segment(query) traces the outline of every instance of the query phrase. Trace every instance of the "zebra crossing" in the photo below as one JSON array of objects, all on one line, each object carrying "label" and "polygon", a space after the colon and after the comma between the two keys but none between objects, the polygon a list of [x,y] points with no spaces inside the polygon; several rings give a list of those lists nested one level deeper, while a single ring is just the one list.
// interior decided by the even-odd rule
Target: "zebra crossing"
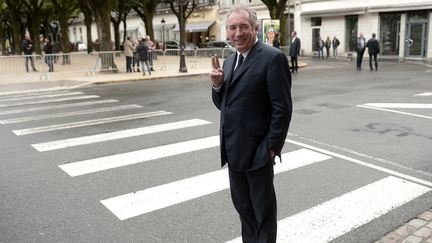
[{"label": "zebra crossing", "polygon": [[[135,104],[119,104],[119,100],[103,98],[99,96],[70,90],[40,91],[33,92],[0,94],[0,125],[12,132],[20,139],[26,142],[26,135],[34,134],[36,141],[42,133],[53,133],[53,137],[58,133],[74,128],[81,132],[73,137],[28,144],[39,153],[45,153],[51,151],[61,151],[74,147],[78,149],[109,141],[121,144],[123,139],[144,137],[152,134],[167,133],[188,128],[205,127],[213,123],[199,117],[192,117],[187,120],[168,121],[160,124],[87,135],[86,131],[96,126],[123,121],[158,118],[163,121],[165,117],[176,117],[176,111],[165,110],[143,111],[145,107]],[[432,183],[415,178],[342,155],[293,140],[288,138],[286,149],[282,155],[282,163],[275,163],[275,175],[281,175],[299,170],[311,170],[318,166],[326,166],[336,161],[364,166],[382,173],[380,179],[366,184],[352,190],[283,218],[279,219],[278,242],[328,242],[353,230],[431,191]],[[221,169],[176,180],[162,184],[98,199],[101,205],[118,220],[122,222],[180,205],[229,189],[227,169]],[[66,173],[73,184],[75,179],[82,176],[91,176],[103,171],[112,171],[127,166],[151,163],[193,152],[200,153],[210,150],[218,150],[219,138],[217,134],[173,143],[169,141],[162,145],[141,148],[137,150],[111,154],[102,151],[98,157],[81,160],[74,160],[58,165],[58,173]],[[237,235],[228,235],[217,242],[241,242],[239,229],[235,228]],[[75,117],[84,117],[95,113],[102,114],[103,118],[73,121]],[[55,123],[55,118],[70,118],[69,122]],[[114,111],[125,111],[133,114],[121,115],[113,115]],[[45,125],[34,127],[27,123],[37,121]],[[20,129],[13,129],[15,124],[20,124]],[[214,158],[213,163],[219,163],[219,158]]]}]

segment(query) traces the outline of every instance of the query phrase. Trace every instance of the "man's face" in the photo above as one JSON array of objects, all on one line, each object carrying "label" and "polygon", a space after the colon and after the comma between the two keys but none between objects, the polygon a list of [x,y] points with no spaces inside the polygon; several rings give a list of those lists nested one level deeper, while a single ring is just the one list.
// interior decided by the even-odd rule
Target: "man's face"
[{"label": "man's face", "polygon": [[227,35],[229,39],[234,45],[236,49],[240,52],[245,52],[251,48],[255,44],[257,32],[257,29],[251,25],[250,20],[248,13],[244,11],[235,12],[230,15],[227,21]]},{"label": "man's face", "polygon": [[291,32],[291,37],[294,38],[295,37],[295,33],[293,32]]}]

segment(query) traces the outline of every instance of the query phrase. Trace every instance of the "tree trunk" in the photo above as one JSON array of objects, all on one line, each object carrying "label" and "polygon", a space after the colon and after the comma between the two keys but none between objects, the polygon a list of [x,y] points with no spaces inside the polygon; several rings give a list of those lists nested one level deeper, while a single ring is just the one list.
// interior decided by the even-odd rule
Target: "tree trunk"
[{"label": "tree trunk", "polygon": [[121,22],[120,20],[118,21],[112,21],[113,25],[114,32],[115,48],[116,51],[120,51],[120,34],[119,27]]},{"label": "tree trunk", "polygon": [[146,31],[146,35],[149,35],[151,40],[152,40],[156,43],[155,39],[154,38],[153,18],[153,13],[146,13],[148,14],[144,15],[145,20],[144,22]]},{"label": "tree trunk", "polygon": [[63,54],[62,65],[69,64],[71,64],[70,55],[70,45],[68,29],[69,25],[68,24],[68,19],[64,18],[60,18],[59,20],[61,29],[61,35],[60,39],[61,39],[62,50]]},{"label": "tree trunk", "polygon": [[9,11],[11,23],[12,40],[12,44],[13,52],[16,54],[20,54],[22,53],[21,40],[21,27],[19,17],[14,10]]}]

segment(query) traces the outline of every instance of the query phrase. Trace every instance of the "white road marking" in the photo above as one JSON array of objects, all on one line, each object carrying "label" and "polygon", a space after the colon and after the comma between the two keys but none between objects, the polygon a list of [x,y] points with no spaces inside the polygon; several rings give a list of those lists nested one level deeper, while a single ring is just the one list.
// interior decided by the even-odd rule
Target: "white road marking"
[{"label": "white road marking", "polygon": [[96,119],[82,121],[51,125],[47,126],[38,127],[16,130],[12,130],[17,136],[45,132],[74,128],[88,126],[103,124],[108,123],[138,119],[156,116],[172,114],[171,112],[159,111],[154,112],[140,113],[136,114],[120,116],[110,117],[106,118]]},{"label": "white road marking", "polygon": [[57,91],[52,91],[38,92],[30,93],[16,94],[6,95],[0,96],[1,99],[18,98],[22,97],[35,96],[41,95],[54,94],[67,93],[71,91],[65,90],[55,90]]},{"label": "white road marking", "polygon": [[362,105],[367,106],[368,106],[380,108],[395,108],[414,109],[432,109],[432,104],[414,103],[367,103]]},{"label": "white road marking", "polygon": [[[147,213],[200,197],[224,190],[229,188],[229,182],[227,168],[177,181],[136,192],[122,195],[100,201],[106,207],[117,217],[121,220],[123,220]],[[285,153],[281,156],[284,163],[277,163],[274,168],[276,174],[292,170],[301,167],[326,160],[332,157],[306,149],[301,149],[296,151]]]},{"label": "white road marking", "polygon": [[432,96],[432,92],[425,92],[423,93],[416,94],[413,96]]},{"label": "white road marking", "polygon": [[0,92],[0,96],[4,96],[20,94],[25,94],[39,92],[46,92],[57,91],[70,89],[71,88],[63,87],[56,87],[52,88],[39,89],[27,90],[20,90],[14,91]]},{"label": "white road marking", "polygon": [[35,101],[30,101],[18,102],[14,103],[0,104],[0,108],[10,107],[15,106],[32,105],[37,104],[51,103],[56,102],[60,102],[76,100],[91,99],[95,98],[99,98],[99,96],[95,95],[88,95],[84,96],[80,96],[70,97],[51,99]]},{"label": "white road marking", "polygon": [[76,111],[57,113],[45,115],[36,116],[24,117],[9,119],[4,120],[0,120],[0,124],[6,124],[19,123],[38,120],[49,119],[55,118],[72,116],[90,114],[113,111],[129,109],[140,108],[143,106],[135,105],[122,105],[124,106],[109,107],[93,109],[91,109]]},{"label": "white road marking", "polygon": [[374,169],[399,177],[431,187],[432,187],[432,182],[431,182],[424,180],[411,176],[398,172],[385,168],[365,162],[346,156],[333,152],[323,149],[318,148],[307,144],[295,141],[290,139],[286,139],[286,142],[290,143],[306,148],[334,157],[335,157],[354,163]]},{"label": "white road marking", "polygon": [[[365,224],[414,199],[430,191],[430,188],[397,178],[390,176],[355,190],[311,208],[279,221],[278,228],[277,242],[320,243],[328,242],[360,226]],[[240,237],[228,242],[242,242]]]},{"label": "white road marking", "polygon": [[395,113],[399,114],[412,116],[415,117],[430,119],[432,119],[432,117],[423,115],[416,114],[412,113],[404,112],[393,110],[382,108],[375,107],[371,106],[361,105],[357,105],[357,107],[360,107],[365,108],[378,110],[383,111]]},{"label": "white road marking", "polygon": [[44,106],[28,108],[14,110],[2,111],[1,110],[0,115],[5,115],[22,113],[38,111],[67,108],[83,106],[87,106],[101,104],[114,103],[119,101],[114,99],[109,99],[107,100],[101,100],[97,101],[83,102],[67,104],[48,106]]},{"label": "white road marking", "polygon": [[200,150],[219,146],[219,135],[210,137],[182,142],[154,147],[136,151],[118,154],[92,159],[60,165],[59,166],[60,168],[72,177],[110,169],[133,164],[141,163],[153,160]]},{"label": "white road marking", "polygon": [[51,98],[65,96],[79,95],[83,95],[85,93],[81,92],[59,92],[61,93],[44,94],[36,95],[21,97],[16,97],[4,98],[0,99],[0,103],[1,102],[19,101],[22,100],[38,99],[43,98]]},{"label": "white road marking", "polygon": [[172,130],[203,125],[211,124],[212,123],[204,120],[195,119],[188,120],[182,121],[163,124],[145,127],[125,130],[115,132],[93,135],[60,140],[42,143],[36,144],[31,144],[35,149],[41,152],[48,151],[65,148],[82,145],[95,143],[114,140],[117,139],[133,137],[142,135],[155,133],[164,131],[168,131]]}]

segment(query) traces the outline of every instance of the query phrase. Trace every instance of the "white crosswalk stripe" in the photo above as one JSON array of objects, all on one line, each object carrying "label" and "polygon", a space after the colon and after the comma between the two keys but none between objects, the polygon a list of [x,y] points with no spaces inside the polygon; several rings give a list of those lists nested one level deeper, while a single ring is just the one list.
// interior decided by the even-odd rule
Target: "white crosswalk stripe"
[{"label": "white crosswalk stripe", "polygon": [[[123,220],[157,210],[213,193],[229,188],[228,175],[227,169],[220,170],[197,176],[155,187],[103,200],[100,202],[105,206],[115,215],[121,220]],[[275,174],[284,172],[325,160],[330,159],[331,157],[306,149],[299,150],[283,154],[282,159],[285,163],[275,165]]]},{"label": "white crosswalk stripe", "polygon": [[181,154],[204,149],[219,146],[219,135],[210,137],[183,142],[155,147],[131,152],[119,154],[92,159],[60,165],[59,166],[60,168],[72,177],[120,167],[149,161],[162,158]]},{"label": "white crosswalk stripe", "polygon": [[50,99],[34,101],[25,101],[21,102],[9,103],[0,104],[0,108],[12,107],[16,106],[31,105],[48,103],[61,102],[77,100],[92,99],[96,98],[100,98],[100,96],[94,95],[86,95],[84,96],[79,96],[62,98]]},{"label": "white crosswalk stripe", "polygon": [[35,99],[46,98],[52,98],[65,96],[82,95],[85,93],[81,92],[61,92],[59,93],[47,94],[43,94],[30,96],[20,97],[2,98],[0,98],[0,102],[7,102],[25,100]]},{"label": "white crosswalk stripe", "polygon": [[31,144],[35,149],[41,152],[54,150],[82,145],[114,140],[123,138],[127,138],[149,134],[166,131],[191,127],[203,125],[211,124],[211,122],[199,119],[194,119],[190,120],[169,123],[145,127],[133,129],[129,129],[115,132],[86,136],[54,141],[36,144]]},{"label": "white crosswalk stripe", "polygon": [[[279,221],[278,228],[277,242],[291,242],[306,243],[313,242],[315,243],[328,242],[376,218],[432,190],[427,187],[391,176],[385,178],[355,190],[311,208]],[[228,242],[233,243],[242,242],[240,237]]]},{"label": "white crosswalk stripe", "polygon": [[56,94],[67,93],[72,92],[68,90],[55,90],[53,91],[33,92],[29,93],[23,93],[13,94],[1,95],[0,93],[0,99],[21,98],[24,97],[44,95],[52,94]]},{"label": "white crosswalk stripe", "polygon": [[66,123],[61,124],[57,124],[46,126],[30,128],[25,129],[13,130],[11,131],[18,136],[31,134],[45,132],[60,130],[80,127],[98,125],[108,123],[138,119],[151,117],[172,114],[171,112],[161,111],[154,111],[156,112],[151,112],[135,114],[130,115],[118,116],[106,118],[87,120],[83,121]]},{"label": "white crosswalk stripe", "polygon": [[59,105],[43,106],[42,106],[27,108],[18,109],[14,110],[0,111],[0,115],[6,115],[23,113],[41,111],[51,110],[69,108],[87,106],[112,103],[118,102],[118,100],[112,99],[108,99],[106,100],[102,100],[86,102],[82,102],[66,104]]},{"label": "white crosswalk stripe", "polygon": [[123,110],[128,109],[140,108],[143,106],[135,105],[124,105],[122,106],[109,107],[103,108],[91,109],[76,111],[68,112],[56,113],[48,115],[44,115],[25,117],[16,118],[12,119],[0,120],[0,124],[9,124],[26,122],[31,121],[47,119],[63,117],[82,115],[99,113],[104,112]]}]

